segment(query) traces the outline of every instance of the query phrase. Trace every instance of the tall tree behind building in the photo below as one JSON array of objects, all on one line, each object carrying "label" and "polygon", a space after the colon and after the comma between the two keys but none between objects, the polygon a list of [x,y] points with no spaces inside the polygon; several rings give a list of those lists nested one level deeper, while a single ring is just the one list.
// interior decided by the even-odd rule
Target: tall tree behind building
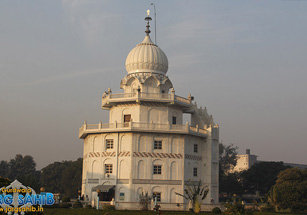
[{"label": "tall tree behind building", "polygon": [[233,167],[236,165],[237,161],[238,147],[233,144],[228,145],[220,144],[219,147],[219,189],[220,193],[226,193],[231,196],[236,193],[237,194],[242,193],[243,189],[241,184],[239,180],[240,174],[236,173],[230,173]]},{"label": "tall tree behind building", "polygon": [[40,179],[40,175],[39,171],[36,171],[36,164],[32,156],[28,155],[22,156],[24,155],[18,154],[17,154],[13,160],[12,158],[9,162],[3,161],[0,162],[0,176],[5,177],[3,178],[8,178],[12,181],[16,180],[16,179],[26,186],[28,186],[36,190],[39,189],[40,185],[39,183]]},{"label": "tall tree behind building", "polygon": [[77,197],[78,191],[81,187],[82,173],[82,167],[83,159],[79,158],[78,160],[74,161],[67,161],[57,162],[53,163],[42,169],[41,174],[41,184],[45,188],[47,192],[60,193],[63,195],[71,197]]},{"label": "tall tree behind building", "polygon": [[0,160],[0,176],[5,177],[7,177],[9,167],[7,161],[2,160],[1,162]]},{"label": "tall tree behind building", "polygon": [[283,162],[261,162],[254,164],[250,169],[246,170],[241,173],[241,180],[243,184],[244,190],[248,193],[254,193],[258,190],[262,195],[266,194],[275,183],[278,175],[280,172],[288,168],[290,168],[289,166],[285,166]]}]

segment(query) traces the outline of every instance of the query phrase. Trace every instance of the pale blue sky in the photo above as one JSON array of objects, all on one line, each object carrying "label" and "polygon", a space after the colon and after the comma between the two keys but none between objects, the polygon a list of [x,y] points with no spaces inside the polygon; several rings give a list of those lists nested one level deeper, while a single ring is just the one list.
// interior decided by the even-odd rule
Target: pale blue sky
[{"label": "pale blue sky", "polygon": [[86,119],[90,123],[107,122],[108,112],[100,110],[101,95],[110,86],[114,92],[120,92],[119,83],[126,73],[124,64],[127,55],[132,48],[144,39],[146,9],[154,10],[150,3],[155,2],[157,10],[157,41],[168,57],[169,63],[168,75],[173,82],[177,95],[186,96],[190,93],[194,96],[199,106],[206,106],[216,123],[220,124],[220,136],[223,143],[235,143],[243,154],[247,147],[262,160],[272,160],[307,164],[307,83],[307,1],[253,0],[198,1],[162,0],[147,1],[59,0],[46,1],[38,0],[1,0],[0,6],[0,112],[1,160],[8,160],[18,153],[32,155],[40,168],[55,161],[75,159],[82,156],[83,144],[78,138],[78,129]]}]

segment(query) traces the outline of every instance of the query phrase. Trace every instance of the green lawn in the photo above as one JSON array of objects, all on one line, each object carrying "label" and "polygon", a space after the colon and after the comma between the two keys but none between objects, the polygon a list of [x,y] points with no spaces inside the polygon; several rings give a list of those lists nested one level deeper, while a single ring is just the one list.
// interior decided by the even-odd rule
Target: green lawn
[{"label": "green lawn", "polygon": [[[72,209],[52,208],[45,208],[43,214],[46,215],[102,215],[107,212],[106,211],[93,209]],[[123,210],[119,211],[107,211],[111,214],[118,215],[146,215],[144,214],[152,215],[157,214],[153,211],[132,211]],[[172,212],[162,211],[162,214],[165,215],[186,215],[193,214],[195,213],[187,212]],[[206,212],[202,212],[198,214],[204,214],[209,215],[213,213],[210,213]]]},{"label": "green lawn", "polygon": [[[103,215],[106,211],[91,209],[73,209],[53,208],[45,208],[43,214],[46,215]],[[121,211],[109,211],[110,214],[119,215],[152,215],[156,214],[155,212],[151,211],[129,211],[123,210]],[[285,213],[267,212],[265,213],[255,212],[254,215],[277,215],[275,214],[282,215],[299,215],[299,213]],[[162,215],[183,215],[196,214],[189,212],[174,212],[162,211]],[[198,214],[214,215],[212,213],[208,212],[202,212]]]}]

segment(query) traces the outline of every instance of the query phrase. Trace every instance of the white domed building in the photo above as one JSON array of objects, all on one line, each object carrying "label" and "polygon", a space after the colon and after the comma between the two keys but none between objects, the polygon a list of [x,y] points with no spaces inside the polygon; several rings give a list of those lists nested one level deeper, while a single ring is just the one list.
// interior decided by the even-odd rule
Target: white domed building
[{"label": "white domed building", "polygon": [[[102,109],[109,111],[109,123],[87,124],[86,121],[79,130],[79,138],[84,139],[83,171],[82,180],[82,196],[94,205],[110,202],[114,203],[117,209],[140,209],[138,202],[141,193],[147,193],[154,196],[156,200],[161,206],[161,210],[189,210],[189,202],[174,193],[184,193],[185,184],[194,184],[200,180],[209,187],[209,192],[202,204],[211,204],[212,200],[216,203],[218,202],[218,160],[219,128],[213,121],[212,116],[209,116],[206,109],[198,108],[191,95],[186,98],[176,95],[172,83],[166,75],[168,68],[168,60],[166,54],[155,44],[151,40],[149,26],[150,16],[146,17],[147,23],[146,35],[143,41],[131,50],[126,59],[126,69],[128,73],[121,81],[120,86],[124,93],[113,93],[110,89],[102,95]],[[190,123],[183,123],[183,113],[189,113],[191,117]]]}]

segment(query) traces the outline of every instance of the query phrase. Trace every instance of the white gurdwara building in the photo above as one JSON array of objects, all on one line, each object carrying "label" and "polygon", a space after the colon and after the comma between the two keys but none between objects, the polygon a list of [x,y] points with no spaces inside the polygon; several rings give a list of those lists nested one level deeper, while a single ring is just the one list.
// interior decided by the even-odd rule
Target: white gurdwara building
[{"label": "white gurdwara building", "polygon": [[[102,96],[102,109],[109,110],[109,123],[89,124],[85,122],[79,130],[79,138],[84,139],[83,171],[82,180],[82,196],[93,204],[97,205],[97,190],[99,190],[99,201],[115,201],[116,209],[139,209],[139,196],[142,192],[154,195],[161,206],[161,210],[188,210],[188,201],[174,193],[184,193],[185,184],[192,185],[200,180],[209,187],[209,192],[202,204],[218,203],[218,160],[219,128],[213,121],[212,116],[209,116],[206,109],[198,108],[191,95],[186,98],[176,95],[172,83],[166,74],[168,69],[168,60],[164,52],[150,40],[149,20],[152,18],[146,16],[147,26],[145,39],[130,51],[126,60],[126,69],[128,73],[121,81],[120,86],[124,93],[114,94],[110,89]],[[183,113],[191,114],[190,123],[183,123]]]}]

